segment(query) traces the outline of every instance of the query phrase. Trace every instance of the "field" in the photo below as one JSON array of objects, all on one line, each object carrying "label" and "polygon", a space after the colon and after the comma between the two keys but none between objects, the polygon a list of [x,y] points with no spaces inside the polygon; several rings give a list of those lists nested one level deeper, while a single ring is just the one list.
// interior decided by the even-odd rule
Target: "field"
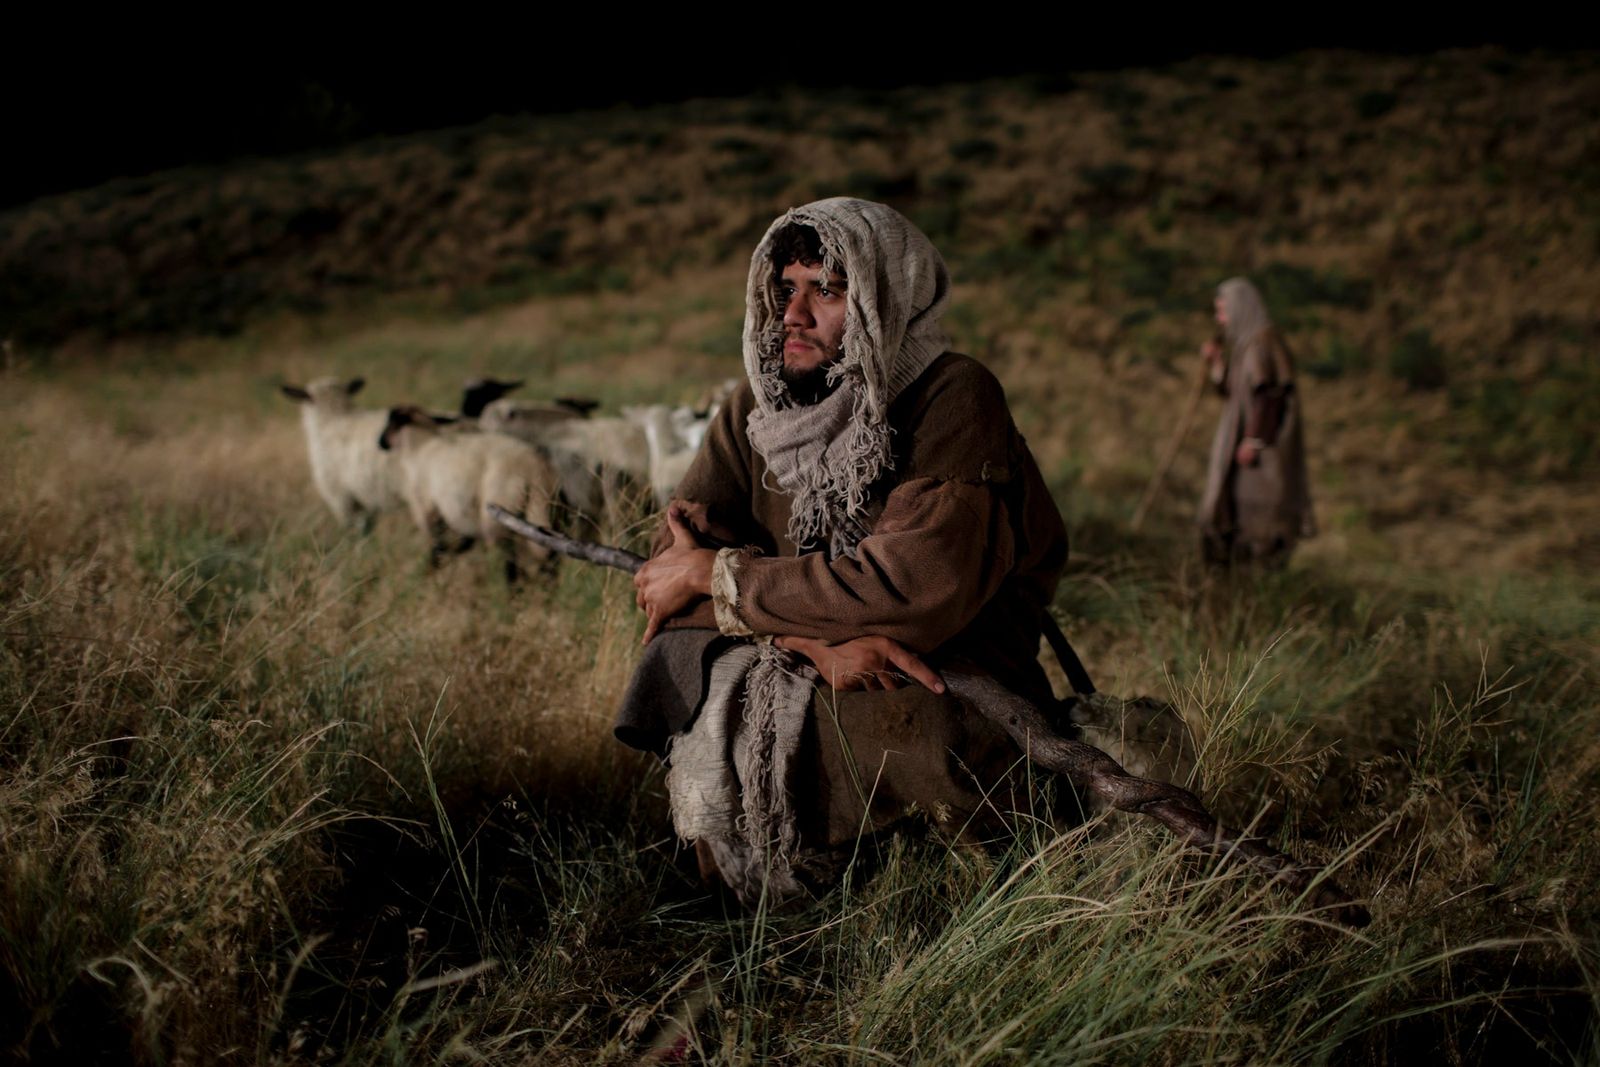
[{"label": "field", "polygon": [[[634,1062],[675,1012],[694,1006],[693,1057],[711,1062],[1593,1062],[1600,1057],[1600,837],[1600,578],[1600,62],[1481,51],[1399,58],[1334,53],[881,93],[799,93],[487,124],[308,157],[154,176],[40,201],[0,215],[0,681],[0,1048],[19,1061],[181,1063]],[[1375,915],[1364,932],[1335,929],[1252,876],[1184,856],[1157,827],[1109,820],[1063,836],[1022,817],[1010,848],[985,856],[910,833],[864,853],[843,888],[793,913],[744,915],[700,891],[668,825],[660,770],[612,741],[609,724],[643,632],[625,577],[565,566],[554,581],[507,593],[481,553],[430,572],[419,535],[397,514],[364,537],[338,529],[309,484],[299,422],[276,386],[331,372],[368,377],[364,402],[446,405],[469,374],[527,375],[530,395],[684,402],[737,369],[743,261],[769,219],[789,203],[846,192],[896,203],[942,247],[957,283],[950,332],[997,373],[1067,519],[1074,549],[1056,611],[1103,690],[1171,699],[1201,739],[1203,796],[1219,815],[1337,871]],[[1208,402],[1148,522],[1128,522],[1194,383],[1211,288],[1238,272],[1257,278],[1299,358],[1320,535],[1282,573],[1215,576],[1199,568],[1190,519],[1216,405]]]}]

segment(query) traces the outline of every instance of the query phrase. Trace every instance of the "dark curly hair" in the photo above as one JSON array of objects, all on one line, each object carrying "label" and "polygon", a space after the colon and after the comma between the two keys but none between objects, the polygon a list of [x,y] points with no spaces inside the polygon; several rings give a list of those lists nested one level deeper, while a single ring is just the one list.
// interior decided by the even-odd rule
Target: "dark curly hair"
[{"label": "dark curly hair", "polygon": [[798,262],[805,266],[820,265],[825,257],[820,236],[813,227],[797,223],[790,223],[779,229],[774,235],[770,253],[773,277],[777,278],[788,265]]}]

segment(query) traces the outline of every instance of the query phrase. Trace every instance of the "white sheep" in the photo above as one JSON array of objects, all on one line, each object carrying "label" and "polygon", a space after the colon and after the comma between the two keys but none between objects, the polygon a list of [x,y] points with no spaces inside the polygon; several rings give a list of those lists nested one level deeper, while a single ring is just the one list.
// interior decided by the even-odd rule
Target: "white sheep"
[{"label": "white sheep", "polygon": [[701,417],[687,407],[669,407],[664,404],[624,408],[624,416],[644,430],[649,450],[649,482],[657,507],[666,507],[698,451],[710,422],[709,416]]},{"label": "white sheep", "polygon": [[596,525],[610,511],[618,511],[626,505],[631,485],[648,483],[650,472],[649,442],[642,427],[625,418],[558,418],[548,409],[531,407],[508,400],[498,400],[486,406],[479,420],[481,430],[507,435],[537,447],[549,456],[559,474],[563,501],[579,518]]},{"label": "white sheep", "polygon": [[282,393],[301,404],[301,413],[314,485],[338,520],[348,525],[359,521],[363,531],[370,529],[374,515],[401,506],[399,465],[394,457],[377,446],[387,418],[385,410],[353,409],[351,398],[364,387],[364,378],[349,380],[327,377],[310,382],[306,387],[283,384]]},{"label": "white sheep", "polygon": [[405,501],[418,528],[430,539],[430,563],[436,567],[445,555],[467,550],[480,538],[504,552],[507,582],[515,582],[530,560],[546,568],[553,560],[547,551],[513,534],[489,515],[488,506],[494,503],[539,525],[549,525],[551,500],[558,488],[558,477],[549,460],[536,449],[503,435],[488,433],[442,433],[443,423],[417,407],[402,407],[389,410],[377,445],[399,457]]},{"label": "white sheep", "polygon": [[[488,405],[500,400],[524,385],[523,380],[503,381],[492,378],[473,378],[464,383],[460,412],[462,419],[478,420]],[[593,399],[570,397],[556,397],[548,403],[531,403],[509,400],[508,405],[520,410],[525,410],[550,421],[560,421],[577,418],[587,418],[600,403]]]}]

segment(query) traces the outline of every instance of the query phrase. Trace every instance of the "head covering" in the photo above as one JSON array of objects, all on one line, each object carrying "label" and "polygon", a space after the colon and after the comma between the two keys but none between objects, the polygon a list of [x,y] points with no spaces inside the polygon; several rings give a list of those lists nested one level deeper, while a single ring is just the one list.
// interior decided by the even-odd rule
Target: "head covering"
[{"label": "head covering", "polygon": [[[744,363],[758,403],[747,425],[748,437],[782,490],[792,498],[788,536],[795,545],[814,544],[826,536],[835,554],[853,555],[855,545],[864,535],[868,487],[892,467],[887,414],[891,401],[949,347],[940,321],[949,298],[949,274],[937,249],[908,219],[886,205],[850,198],[831,198],[791,209],[773,223],[751,257],[743,340]],[[781,377],[785,332],[782,309],[774,286],[771,254],[776,234],[791,223],[814,228],[824,251],[819,275],[844,274],[847,305],[841,357],[828,369],[828,381],[838,387],[817,405],[795,405]]]},{"label": "head covering", "polygon": [[1234,277],[1225,281],[1218,287],[1217,296],[1222,302],[1227,318],[1225,333],[1231,353],[1235,360],[1241,355],[1245,347],[1272,325],[1263,300],[1257,288],[1244,277]]}]

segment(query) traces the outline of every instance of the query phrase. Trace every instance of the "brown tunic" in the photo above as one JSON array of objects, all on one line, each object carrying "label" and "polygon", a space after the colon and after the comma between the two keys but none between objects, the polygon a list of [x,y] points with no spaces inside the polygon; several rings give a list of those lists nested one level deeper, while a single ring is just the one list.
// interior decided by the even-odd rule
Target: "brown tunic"
[{"label": "brown tunic", "polygon": [[[737,567],[738,618],[757,635],[796,635],[836,642],[871,634],[889,637],[938,662],[960,661],[993,674],[1020,692],[1038,694],[1046,684],[1036,659],[1041,623],[1067,558],[1066,528],[1026,444],[1014,426],[998,379],[971,357],[947,352],[896,399],[890,410],[895,470],[873,487],[869,503],[871,534],[858,544],[857,559],[832,558],[814,546],[796,546],[788,541],[789,498],[769,485],[761,457],[749,444],[744,427],[755,400],[747,383],[719,410],[699,454],[676,492],[696,527],[720,545],[743,547]],[[709,601],[679,623],[714,627]]]},{"label": "brown tunic", "polygon": [[[888,636],[941,665],[989,673],[1013,690],[1047,705],[1052,695],[1037,658],[1042,623],[1068,555],[1065,526],[1030,452],[1011,419],[1002,388],[992,373],[970,357],[946,352],[897,398],[889,410],[895,466],[870,492],[870,534],[857,545],[857,558],[830,558],[822,546],[796,546],[788,540],[789,498],[769,484],[762,459],[744,433],[755,398],[747,382],[724,404],[676,494],[692,525],[710,542],[740,549],[735,564],[738,620],[756,635],[796,635],[837,642],[867,635]],[[820,687],[812,709],[816,742],[810,796],[799,799],[815,820],[807,837],[834,846],[863,830],[882,829],[914,806],[955,832],[992,803],[983,794],[1020,757],[1008,738],[958,702],[913,685],[893,693],[834,693]],[[668,624],[669,628],[717,626],[707,599]],[[669,541],[663,528],[652,555]]]}]

